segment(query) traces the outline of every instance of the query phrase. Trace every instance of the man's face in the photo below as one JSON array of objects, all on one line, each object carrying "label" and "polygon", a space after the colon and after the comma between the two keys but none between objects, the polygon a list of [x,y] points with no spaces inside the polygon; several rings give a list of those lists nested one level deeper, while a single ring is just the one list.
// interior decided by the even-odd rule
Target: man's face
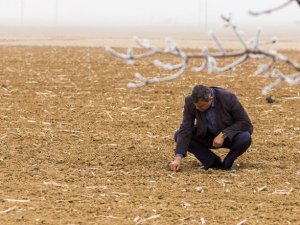
[{"label": "man's face", "polygon": [[210,107],[212,103],[212,99],[214,98],[210,97],[208,101],[203,101],[201,100],[196,103],[194,103],[195,106],[197,110],[201,111],[201,112],[205,111]]}]

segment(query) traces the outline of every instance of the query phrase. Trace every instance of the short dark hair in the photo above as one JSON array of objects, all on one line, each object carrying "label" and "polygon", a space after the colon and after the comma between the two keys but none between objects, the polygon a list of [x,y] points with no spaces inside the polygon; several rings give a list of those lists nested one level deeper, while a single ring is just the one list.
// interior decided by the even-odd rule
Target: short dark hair
[{"label": "short dark hair", "polygon": [[192,100],[194,103],[198,103],[200,101],[204,101],[208,102],[210,98],[212,95],[212,91],[209,87],[202,85],[195,85],[192,91]]}]

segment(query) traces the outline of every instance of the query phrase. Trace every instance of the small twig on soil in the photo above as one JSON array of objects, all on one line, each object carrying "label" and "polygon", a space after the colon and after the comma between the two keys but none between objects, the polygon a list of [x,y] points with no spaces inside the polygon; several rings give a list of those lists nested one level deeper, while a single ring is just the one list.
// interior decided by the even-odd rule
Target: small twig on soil
[{"label": "small twig on soil", "polygon": [[200,219],[200,223],[203,224],[205,224],[206,223],[204,218],[202,216]]},{"label": "small twig on soil", "polygon": [[53,181],[49,181],[49,182],[44,181],[43,184],[46,185],[52,185],[57,187],[61,187],[68,188],[69,186],[65,184],[61,184]]},{"label": "small twig on soil", "polygon": [[180,205],[182,208],[186,208],[191,206],[192,205],[184,201],[181,201]]},{"label": "small twig on soil", "polygon": [[150,220],[154,220],[159,218],[161,216],[159,215],[154,215],[152,216],[151,216],[147,218],[139,220],[140,218],[137,219],[136,224],[140,224]]},{"label": "small twig on soil", "polygon": [[129,196],[129,193],[113,192],[111,193],[118,196]]},{"label": "small twig on soil", "polygon": [[54,92],[50,91],[47,91],[45,92],[36,92],[37,95],[45,97],[55,97],[58,96],[52,93]]},{"label": "small twig on soil", "polygon": [[190,216],[186,217],[180,220],[184,221],[188,220],[192,218],[193,218],[193,216]]},{"label": "small twig on soil", "polygon": [[242,225],[248,220],[245,219],[243,220],[236,225]]},{"label": "small twig on soil", "polygon": [[264,187],[256,188],[258,189],[254,190],[254,194],[256,192],[260,192],[267,189],[267,186],[262,186]]},{"label": "small twig on soil", "polygon": [[173,177],[174,173],[173,172],[172,174],[168,174],[167,176],[173,179],[177,178],[174,176]]},{"label": "small twig on soil", "polygon": [[291,194],[291,193],[294,189],[295,188],[291,188],[288,190],[276,190],[273,192],[272,193],[272,194],[276,194],[287,195]]},{"label": "small twig on soil", "polygon": [[3,211],[0,211],[0,215],[2,215],[14,210],[18,207],[15,206],[10,208],[9,208]]},{"label": "small twig on soil", "polygon": [[116,219],[120,219],[120,217],[110,216],[112,215],[107,216],[103,215],[99,215],[99,217],[112,218]]},{"label": "small twig on soil", "polygon": [[287,100],[294,99],[300,99],[300,97],[298,96],[294,97],[284,97],[284,99],[289,99]]},{"label": "small twig on soil", "polygon": [[118,147],[118,144],[112,143],[110,144],[104,144],[110,148],[114,148],[114,149]]},{"label": "small twig on soil", "polygon": [[2,135],[4,136],[0,137],[0,140],[2,140],[6,138],[8,136],[6,135]]},{"label": "small twig on soil", "polygon": [[198,192],[199,192],[203,193],[204,191],[203,187],[199,186],[197,186],[196,188],[195,186],[195,191]]},{"label": "small twig on soil", "polygon": [[84,203],[88,201],[86,201],[81,199],[59,199],[54,201],[59,203],[63,202],[67,202],[71,203],[76,202]]},{"label": "small twig on soil", "polygon": [[231,181],[222,179],[221,180],[217,180],[217,181],[221,186],[225,188],[227,183],[233,183]]},{"label": "small twig on soil", "polygon": [[32,201],[30,200],[16,199],[4,199],[2,200],[7,202],[22,203],[27,203]]},{"label": "small twig on soil", "polygon": [[61,132],[72,133],[81,133],[81,131],[69,130],[61,130]]},{"label": "small twig on soil", "polygon": [[86,189],[98,189],[105,190],[109,188],[106,186],[86,186]]},{"label": "small twig on soil", "polygon": [[49,122],[42,122],[43,125],[50,125],[48,126],[53,125]]},{"label": "small twig on soil", "polygon": [[112,121],[113,121],[113,117],[111,116],[109,111],[105,111],[105,112],[109,117],[111,120]]},{"label": "small twig on soil", "polygon": [[142,107],[138,107],[131,109],[131,111],[136,111],[140,109]]}]

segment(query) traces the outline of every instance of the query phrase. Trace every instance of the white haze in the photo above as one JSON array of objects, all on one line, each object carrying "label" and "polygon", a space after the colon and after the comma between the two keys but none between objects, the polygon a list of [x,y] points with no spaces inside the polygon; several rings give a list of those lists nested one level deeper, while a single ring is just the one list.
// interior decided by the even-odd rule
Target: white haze
[{"label": "white haze", "polygon": [[137,31],[150,32],[185,32],[189,33],[206,32],[210,29],[217,30],[223,29],[223,22],[220,18],[221,13],[227,15],[231,13],[234,22],[242,29],[250,30],[259,27],[277,33],[283,33],[290,32],[292,35],[300,31],[300,8],[297,4],[293,4],[280,11],[269,15],[265,15],[257,17],[250,16],[247,12],[249,10],[261,10],[276,6],[286,1],[284,0],[198,0],[109,0],[0,0],[0,27],[43,27],[44,29],[61,28],[65,27],[74,28],[78,27],[82,28],[123,32]]}]

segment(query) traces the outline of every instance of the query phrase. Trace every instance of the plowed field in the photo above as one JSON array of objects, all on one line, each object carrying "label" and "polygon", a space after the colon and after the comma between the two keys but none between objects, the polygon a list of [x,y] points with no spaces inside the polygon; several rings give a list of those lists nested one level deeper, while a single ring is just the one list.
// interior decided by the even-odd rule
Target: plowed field
[{"label": "plowed field", "polygon": [[[134,80],[133,73],[138,71],[147,76],[164,75],[168,73],[157,69],[150,64],[154,58],[137,62],[136,66],[131,66],[107,54],[102,48],[90,47],[62,47],[0,46],[0,175],[1,179],[0,198],[0,224],[139,224],[234,224],[265,225],[300,224],[300,86],[282,85],[271,93],[277,102],[269,105],[260,90],[272,81],[253,75],[259,62],[249,61],[234,71],[216,75],[205,72],[198,74],[188,69],[184,76],[174,81],[145,87],[140,89],[126,89],[127,83]],[[198,170],[199,162],[191,155],[184,159],[182,170],[176,174],[169,171],[168,166],[173,157],[174,142],[173,133],[180,126],[184,98],[196,83],[226,87],[236,94],[245,107],[254,125],[253,143],[249,150],[236,161],[237,171]],[[288,50],[287,55],[300,63],[300,52]],[[278,64],[277,68],[285,72],[293,72],[286,64]],[[159,56],[166,61],[176,62],[176,59]],[[218,150],[219,155],[224,156],[228,150]]]}]

